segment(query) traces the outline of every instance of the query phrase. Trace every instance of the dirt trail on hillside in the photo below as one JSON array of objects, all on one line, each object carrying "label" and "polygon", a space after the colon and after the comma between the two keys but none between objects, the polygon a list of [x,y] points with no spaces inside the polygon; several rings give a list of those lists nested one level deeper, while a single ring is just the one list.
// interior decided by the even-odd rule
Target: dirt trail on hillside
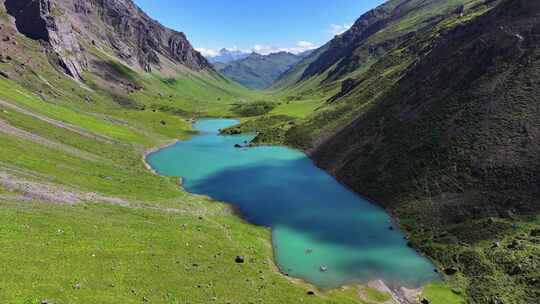
[{"label": "dirt trail on hillside", "polygon": [[130,201],[119,198],[107,196],[93,192],[85,192],[66,186],[58,185],[41,180],[49,178],[37,173],[16,168],[4,167],[0,162],[0,202],[32,202],[50,204],[75,205],[77,204],[92,203],[116,205],[136,209],[141,209],[152,210],[158,212],[181,214],[200,217],[221,216],[234,216],[234,212],[229,208],[209,210],[202,204],[195,208],[185,208],[185,205],[179,202],[178,208],[164,207],[147,202],[137,201]]},{"label": "dirt trail on hillside", "polygon": [[106,136],[92,133],[80,127],[63,122],[56,120],[50,118],[40,114],[38,114],[22,108],[18,106],[0,99],[0,106],[2,106],[24,114],[45,122],[60,128],[68,130],[76,133],[85,137],[97,140],[104,143],[113,144],[116,142],[114,140]]},{"label": "dirt trail on hillside", "polygon": [[129,206],[129,202],[119,198],[109,197],[92,192],[82,192],[74,190],[61,186],[30,181],[8,173],[0,171],[0,186],[5,189],[15,194],[9,194],[0,196],[0,200],[33,201],[38,201],[47,203],[64,204],[77,204],[86,202],[111,204],[114,205]]},{"label": "dirt trail on hillside", "polygon": [[4,120],[0,119],[0,132],[13,136],[31,141],[37,144],[41,145],[65,152],[72,155],[86,160],[94,161],[98,161],[101,159],[98,156],[90,153],[59,142],[53,141],[35,134],[26,131],[18,128],[14,127]]}]

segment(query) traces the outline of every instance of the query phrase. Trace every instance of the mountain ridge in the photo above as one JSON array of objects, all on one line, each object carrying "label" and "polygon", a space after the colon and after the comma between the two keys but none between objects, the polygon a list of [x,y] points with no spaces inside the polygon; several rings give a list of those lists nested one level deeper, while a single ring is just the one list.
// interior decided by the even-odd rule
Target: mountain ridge
[{"label": "mountain ridge", "polygon": [[262,55],[255,52],[250,53],[247,57],[238,60],[232,61],[226,64],[215,63],[214,67],[220,72],[231,79],[251,89],[261,90],[269,87],[284,73],[293,67],[309,53],[294,54],[289,52],[283,51]]},{"label": "mountain ridge", "polygon": [[[191,46],[184,33],[179,32],[166,28],[143,12],[130,0],[115,1],[111,0],[95,0],[91,1],[73,0],[4,0],[7,12],[15,18],[15,22],[19,32],[31,38],[47,42],[58,56],[60,64],[69,75],[79,80],[83,78],[82,71],[91,61],[83,49],[92,46],[111,50],[115,57],[131,66],[149,72],[154,68],[160,70],[164,65],[179,64],[196,71],[207,69],[212,69],[207,60]],[[89,22],[91,20],[100,22]]]},{"label": "mountain ridge", "polygon": [[251,53],[240,50],[223,48],[218,52],[218,55],[214,56],[207,56],[207,59],[213,64],[219,63],[226,64],[228,63],[246,58]]}]

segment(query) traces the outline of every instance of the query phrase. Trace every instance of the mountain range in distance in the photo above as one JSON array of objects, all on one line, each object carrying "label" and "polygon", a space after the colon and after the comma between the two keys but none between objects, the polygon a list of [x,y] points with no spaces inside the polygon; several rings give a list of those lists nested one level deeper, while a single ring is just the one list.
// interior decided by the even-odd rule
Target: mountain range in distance
[{"label": "mountain range in distance", "polygon": [[293,67],[313,51],[307,51],[297,54],[283,51],[266,55],[259,54],[255,52],[248,54],[241,51],[234,51],[222,49],[219,56],[208,58],[216,70],[231,79],[250,89],[260,90],[268,88],[278,80],[282,75]]},{"label": "mountain range in distance", "polygon": [[231,49],[227,48],[222,48],[216,56],[207,56],[208,61],[213,64],[217,63],[221,63],[224,64],[239,60],[246,58],[250,55],[250,52],[249,52],[234,48]]}]

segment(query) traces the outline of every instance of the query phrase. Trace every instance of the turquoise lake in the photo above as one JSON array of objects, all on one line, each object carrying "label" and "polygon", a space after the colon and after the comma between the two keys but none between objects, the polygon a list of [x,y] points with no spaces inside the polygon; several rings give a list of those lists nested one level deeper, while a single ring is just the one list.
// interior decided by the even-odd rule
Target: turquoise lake
[{"label": "turquoise lake", "polygon": [[324,171],[318,168],[302,152],[285,147],[275,146],[236,149],[234,144],[242,144],[252,139],[251,135],[231,136],[220,136],[218,130],[236,124],[237,120],[221,119],[199,120],[194,127],[201,133],[187,141],[182,141],[148,156],[147,161],[161,175],[182,177],[186,188],[189,192],[207,195],[217,200],[227,202],[237,207],[245,218],[252,223],[272,228],[275,259],[281,270],[293,277],[301,278],[322,288],[333,288],[352,283],[364,283],[381,278],[390,286],[415,288],[429,282],[439,280],[432,264],[409,247],[399,231],[388,229],[392,224],[391,218],[385,211],[349,190]]}]

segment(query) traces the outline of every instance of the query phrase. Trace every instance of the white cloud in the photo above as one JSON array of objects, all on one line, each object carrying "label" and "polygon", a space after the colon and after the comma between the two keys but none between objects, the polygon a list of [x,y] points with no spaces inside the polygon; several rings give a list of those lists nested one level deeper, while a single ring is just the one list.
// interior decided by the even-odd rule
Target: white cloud
[{"label": "white cloud", "polygon": [[312,42],[306,41],[299,41],[297,45],[298,47],[303,48],[307,50],[315,48],[314,44]]},{"label": "white cloud", "polygon": [[299,53],[315,49],[318,47],[311,42],[307,41],[299,41],[295,47],[291,49],[290,50],[291,53]]},{"label": "white cloud", "polygon": [[204,57],[211,58],[225,55],[228,53],[249,53],[252,51],[250,50],[242,50],[237,47],[238,46],[234,46],[230,48],[223,48],[219,50],[214,49],[202,48],[196,48],[197,51],[201,53]]},{"label": "white cloud", "polygon": [[317,48],[314,44],[308,41],[300,41],[293,47],[289,47],[287,48],[271,46],[255,45],[252,50],[253,51],[260,54],[265,55],[272,54],[270,53],[284,52],[288,52],[296,54],[304,52],[310,50]]},{"label": "white cloud", "polygon": [[333,34],[334,35],[341,35],[352,27],[352,24],[340,24],[342,25],[336,24],[332,24],[330,27],[329,32]]},{"label": "white cloud", "polygon": [[197,51],[201,53],[204,57],[214,57],[219,56],[220,52],[215,50],[203,48],[196,48]]},{"label": "white cloud", "polygon": [[237,47],[238,46],[234,46],[230,48],[227,48],[227,47],[220,50],[221,53],[228,52],[248,52],[243,50],[242,50]]},{"label": "white cloud", "polygon": [[235,46],[231,48],[224,48],[221,50],[216,50],[204,48],[196,48],[202,55],[208,58],[211,58],[223,55],[224,52],[235,52],[248,53],[255,52],[262,55],[266,55],[274,53],[283,52],[289,52],[294,54],[298,54],[310,50],[314,49],[318,47],[311,42],[307,41],[300,41],[293,47],[281,47],[262,45],[255,45],[252,49],[246,50],[242,50]]},{"label": "white cloud", "polygon": [[281,51],[281,48],[278,48],[273,46],[259,45],[255,45],[252,49],[252,51],[257,53],[259,54],[266,55],[272,53],[276,53]]}]

